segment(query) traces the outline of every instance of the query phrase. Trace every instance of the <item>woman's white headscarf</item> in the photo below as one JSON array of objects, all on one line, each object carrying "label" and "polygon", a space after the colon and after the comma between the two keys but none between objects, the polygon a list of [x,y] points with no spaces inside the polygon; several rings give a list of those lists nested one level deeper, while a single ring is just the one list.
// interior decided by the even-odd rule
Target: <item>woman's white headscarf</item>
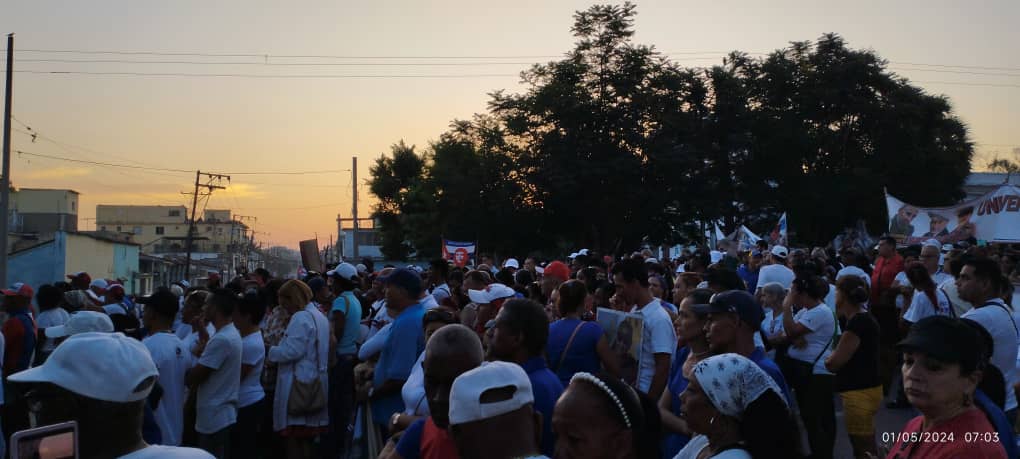
[{"label": "woman's white headscarf", "polygon": [[738,354],[728,353],[710,357],[699,362],[693,369],[693,374],[715,408],[723,414],[740,420],[747,406],[756,400],[767,390],[772,390],[785,402],[782,392],[776,382],[756,364],[747,358]]}]

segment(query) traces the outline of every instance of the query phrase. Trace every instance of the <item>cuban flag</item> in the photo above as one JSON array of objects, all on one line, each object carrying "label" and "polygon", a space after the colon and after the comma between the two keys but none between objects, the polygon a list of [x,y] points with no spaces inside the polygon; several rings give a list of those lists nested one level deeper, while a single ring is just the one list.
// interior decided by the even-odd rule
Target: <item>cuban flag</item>
[{"label": "cuban flag", "polygon": [[770,239],[771,245],[787,245],[787,214],[784,212],[770,234]]},{"label": "cuban flag", "polygon": [[464,267],[473,262],[471,261],[475,258],[476,244],[472,242],[459,242],[442,239],[442,255],[445,260],[452,261],[457,267]]}]

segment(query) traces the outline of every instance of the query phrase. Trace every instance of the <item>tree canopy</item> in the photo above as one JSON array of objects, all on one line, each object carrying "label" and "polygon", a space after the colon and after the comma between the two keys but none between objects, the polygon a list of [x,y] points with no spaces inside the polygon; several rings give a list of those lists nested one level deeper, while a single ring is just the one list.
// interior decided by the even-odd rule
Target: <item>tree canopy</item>
[{"label": "tree canopy", "polygon": [[440,237],[478,242],[483,251],[518,253],[531,250],[561,251],[582,246],[610,253],[631,250],[641,242],[672,243],[698,239],[701,232],[692,222],[722,221],[728,231],[742,224],[765,230],[785,211],[797,243],[821,243],[862,217],[874,228],[885,227],[884,190],[918,205],[948,205],[960,199],[974,149],[965,126],[955,116],[946,97],[930,94],[886,69],[886,63],[874,51],[850,49],[840,35],[827,34],[812,42],[797,42],[761,58],[735,51],[712,68],[685,68],[650,47],[633,42],[635,5],[598,5],[576,13],[572,30],[577,43],[562,59],[533,66],[520,74],[526,90],[518,94],[492,92],[486,113],[455,122],[421,153],[401,142],[371,168],[371,191],[379,200],[374,213],[381,223],[384,255],[403,260],[414,246],[424,257],[438,254]]}]

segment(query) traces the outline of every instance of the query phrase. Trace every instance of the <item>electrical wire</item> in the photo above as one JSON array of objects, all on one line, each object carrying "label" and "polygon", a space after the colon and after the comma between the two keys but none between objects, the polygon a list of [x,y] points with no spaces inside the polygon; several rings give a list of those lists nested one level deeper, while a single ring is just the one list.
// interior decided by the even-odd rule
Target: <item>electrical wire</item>
[{"label": "electrical wire", "polygon": [[193,173],[194,171],[180,169],[158,168],[141,166],[118,164],[95,161],[82,160],[37,153],[29,152],[21,150],[14,150],[18,154],[57,160],[86,164],[110,167],[116,167],[132,169],[156,171],[169,172],[180,172]]},{"label": "electrical wire", "polygon": [[313,74],[253,74],[231,73],[184,73],[162,72],[120,72],[106,71],[102,72],[84,71],[27,70],[15,70],[14,73],[35,74],[62,75],[124,76],[184,77],[218,77],[227,78],[288,79],[402,79],[424,78],[428,79],[432,78],[439,79],[450,78],[454,79],[469,78],[489,78],[518,77],[518,74],[400,74],[395,75],[379,74],[323,74],[319,75]]}]

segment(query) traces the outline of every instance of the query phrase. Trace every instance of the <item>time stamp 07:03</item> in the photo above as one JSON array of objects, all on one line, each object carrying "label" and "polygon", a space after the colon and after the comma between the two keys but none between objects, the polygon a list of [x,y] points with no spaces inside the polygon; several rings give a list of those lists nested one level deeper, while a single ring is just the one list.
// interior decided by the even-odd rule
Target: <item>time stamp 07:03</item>
[{"label": "time stamp 07:03", "polygon": [[962,439],[960,434],[953,432],[882,432],[880,441],[884,444],[893,444],[901,442],[906,443],[951,443],[961,440],[967,443],[998,443],[1000,440],[998,432],[966,432],[962,433]]}]

